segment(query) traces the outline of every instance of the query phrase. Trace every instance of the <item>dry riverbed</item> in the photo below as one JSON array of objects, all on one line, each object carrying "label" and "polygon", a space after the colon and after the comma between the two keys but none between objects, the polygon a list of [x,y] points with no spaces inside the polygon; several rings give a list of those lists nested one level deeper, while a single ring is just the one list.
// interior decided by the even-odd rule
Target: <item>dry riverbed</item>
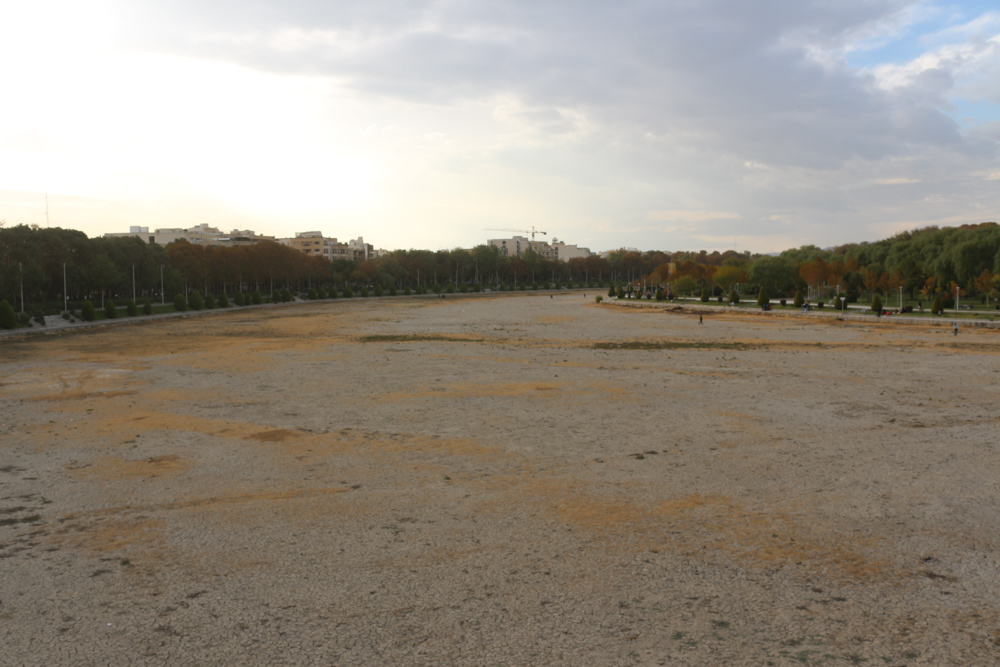
[{"label": "dry riverbed", "polygon": [[1000,662],[1000,332],[805,320],[801,318],[706,317],[658,308],[625,309],[572,294],[323,303],[178,320],[0,344],[0,665],[896,665],[993,665]]}]

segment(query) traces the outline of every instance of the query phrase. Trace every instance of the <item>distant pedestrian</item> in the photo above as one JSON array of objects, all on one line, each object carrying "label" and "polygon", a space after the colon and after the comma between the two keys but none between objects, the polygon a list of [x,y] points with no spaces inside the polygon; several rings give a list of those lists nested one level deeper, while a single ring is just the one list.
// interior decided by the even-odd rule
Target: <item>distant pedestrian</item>
[{"label": "distant pedestrian", "polygon": [[701,325],[703,325],[703,315],[701,314],[699,314],[699,320],[698,324]]},{"label": "distant pedestrian", "polygon": [[956,321],[953,325],[953,335],[956,336],[957,336],[958,330],[958,325]]}]

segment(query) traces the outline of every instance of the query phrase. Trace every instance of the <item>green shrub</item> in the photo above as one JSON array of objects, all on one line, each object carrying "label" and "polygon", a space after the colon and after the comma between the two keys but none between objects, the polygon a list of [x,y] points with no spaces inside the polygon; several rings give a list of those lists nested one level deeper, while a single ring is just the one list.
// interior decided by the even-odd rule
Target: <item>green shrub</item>
[{"label": "green shrub", "polygon": [[843,309],[843,299],[839,296],[837,296],[832,303],[833,308],[838,311]]},{"label": "green shrub", "polygon": [[701,292],[700,301],[704,303],[708,302],[710,298],[709,289],[705,286]]},{"label": "green shrub", "polygon": [[468,292],[469,288],[467,284],[467,283],[462,282],[459,288],[459,291],[464,294]]},{"label": "green shrub", "polygon": [[616,294],[618,299],[624,299],[625,297],[625,291],[623,287],[619,286],[617,290],[617,294]]},{"label": "green shrub", "polygon": [[188,304],[183,294],[179,293],[174,297],[174,306],[176,311],[180,312],[184,312],[188,310]]},{"label": "green shrub", "polygon": [[17,327],[17,320],[14,309],[7,300],[2,300],[0,303],[0,328],[7,329],[13,329]]},{"label": "green shrub", "polygon": [[932,304],[931,309],[932,313],[936,315],[940,313],[943,309],[942,301],[939,295],[934,300]]},{"label": "green shrub", "polygon": [[804,297],[801,291],[797,291],[794,298],[793,303],[794,307],[798,308],[802,307],[805,301]]},{"label": "green shrub", "polygon": [[770,302],[770,297],[766,289],[762,287],[759,291],[756,302],[758,306],[762,307]]},{"label": "green shrub", "polygon": [[331,287],[328,293],[328,297],[332,299],[335,299],[339,297],[338,291],[335,287]]},{"label": "green shrub", "polygon": [[63,319],[69,321],[72,317],[70,311],[65,311],[61,313],[62,320]]},{"label": "green shrub", "polygon": [[374,296],[378,297],[382,297],[384,293],[381,284],[376,284],[374,288]]},{"label": "green shrub", "polygon": [[143,315],[152,315],[152,304],[151,300],[148,296],[144,301],[143,306]]},{"label": "green shrub", "polygon": [[446,292],[450,294],[454,293],[455,289],[455,287],[453,283],[448,283],[446,287]]},{"label": "green shrub", "polygon": [[318,293],[316,289],[312,288],[307,291],[307,296],[309,300],[316,300],[318,297]]},{"label": "green shrub", "polygon": [[117,317],[117,309],[116,305],[112,299],[108,299],[105,304],[104,313],[106,319],[113,319]]},{"label": "green shrub", "polygon": [[343,297],[345,298],[349,298],[353,297],[353,291],[350,286],[345,286],[342,291]]},{"label": "green shrub", "polygon": [[219,294],[218,300],[218,304],[220,308],[228,308],[230,305],[229,300],[227,294],[224,292]]},{"label": "green shrub", "polygon": [[369,293],[368,289],[366,285],[363,285],[360,289],[360,294],[361,298],[368,297]]},{"label": "green shrub", "polygon": [[281,297],[283,302],[290,302],[294,301],[295,297],[289,289],[281,290]]},{"label": "green shrub", "polygon": [[241,292],[236,292],[233,301],[236,306],[245,306],[245,295]]},{"label": "green shrub", "polygon": [[188,300],[188,304],[192,310],[200,310],[204,308],[204,302],[200,294],[197,290],[193,290],[190,295]]},{"label": "green shrub", "polygon": [[93,305],[90,300],[85,300],[82,305],[81,310],[81,317],[86,321],[90,322],[95,321],[96,317],[96,311]]},{"label": "green shrub", "polygon": [[597,295],[595,298],[595,303],[596,303],[600,304],[603,300],[603,298],[601,295]]},{"label": "green shrub", "polygon": [[263,296],[259,290],[255,290],[251,295],[251,300],[253,304],[258,305],[263,304]]},{"label": "green shrub", "polygon": [[136,303],[134,299],[130,299],[127,304],[126,310],[129,317],[134,317],[138,315],[138,308]]},{"label": "green shrub", "polygon": [[442,289],[441,285],[437,283],[435,283],[431,288],[434,293],[439,294],[441,293]]},{"label": "green shrub", "polygon": [[326,290],[323,288],[318,288],[320,289],[316,290],[317,294],[317,298],[322,300],[328,298]]},{"label": "green shrub", "polygon": [[873,299],[871,306],[872,313],[880,314],[883,309],[882,303],[878,295],[876,294]]},{"label": "green shrub", "polygon": [[412,292],[411,288],[407,285],[404,289],[404,294],[405,296],[409,296],[413,293]]},{"label": "green shrub", "polygon": [[738,293],[735,290],[731,290],[729,294],[729,303],[734,304],[739,304],[740,301]]},{"label": "green shrub", "polygon": [[658,286],[655,293],[655,299],[658,301],[663,301],[665,298],[664,289],[660,286]]},{"label": "green shrub", "polygon": [[396,285],[394,285],[390,287],[389,292],[388,291],[389,296],[397,296],[397,290],[395,286]]},{"label": "green shrub", "polygon": [[215,297],[209,293],[207,293],[204,302],[205,308],[210,309],[214,309],[217,307],[217,303]]}]

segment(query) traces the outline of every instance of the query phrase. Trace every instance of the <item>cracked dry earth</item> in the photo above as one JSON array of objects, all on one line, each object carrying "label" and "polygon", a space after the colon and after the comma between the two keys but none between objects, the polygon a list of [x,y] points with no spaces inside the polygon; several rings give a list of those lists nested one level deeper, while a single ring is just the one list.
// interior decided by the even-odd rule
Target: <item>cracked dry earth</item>
[{"label": "cracked dry earth", "polygon": [[577,295],[337,302],[223,314],[42,339],[0,342],[0,665],[994,665],[1000,662],[998,535],[1000,340],[996,332],[862,325],[794,318],[698,317],[663,309],[598,306]]}]

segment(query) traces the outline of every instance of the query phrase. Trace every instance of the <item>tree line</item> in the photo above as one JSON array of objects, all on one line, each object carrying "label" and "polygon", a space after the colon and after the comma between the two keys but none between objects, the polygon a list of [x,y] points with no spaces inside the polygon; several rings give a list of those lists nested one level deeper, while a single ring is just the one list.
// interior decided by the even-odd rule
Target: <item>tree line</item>
[{"label": "tree line", "polygon": [[671,294],[755,293],[763,287],[775,299],[801,292],[818,295],[840,292],[850,300],[905,291],[910,297],[960,294],[965,297],[1000,298],[1000,227],[995,222],[949,228],[929,227],[906,232],[872,243],[855,243],[827,249],[807,245],[774,255],[727,252],[614,251],[603,257],[576,258],[565,262],[546,259],[530,249],[518,257],[505,257],[497,247],[482,244],[471,249],[431,250],[397,250],[366,261],[328,260],[272,242],[230,247],[200,246],[180,240],[164,247],[131,237],[91,238],[76,230],[20,225],[0,228],[0,298],[31,311],[61,312],[65,298],[78,307],[84,299],[102,303],[107,298],[170,300],[166,296],[198,290],[205,294],[262,291],[378,286],[384,289],[441,285],[472,285],[487,286],[564,283],[663,287]]}]

